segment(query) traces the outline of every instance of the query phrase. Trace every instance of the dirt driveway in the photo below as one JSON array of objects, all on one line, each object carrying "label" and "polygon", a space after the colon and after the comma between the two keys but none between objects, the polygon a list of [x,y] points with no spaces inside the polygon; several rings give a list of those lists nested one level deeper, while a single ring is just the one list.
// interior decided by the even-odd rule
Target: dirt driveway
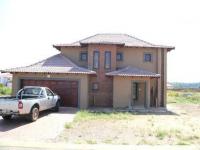
[{"label": "dirt driveway", "polygon": [[54,139],[57,135],[61,133],[64,128],[65,123],[73,121],[73,119],[77,110],[76,108],[61,108],[58,114],[51,111],[49,111],[41,112],[40,117],[36,122],[28,122],[23,118],[15,118],[9,121],[4,121],[1,116],[0,119],[0,132],[1,142],[4,141],[25,141],[40,142],[44,142],[51,141],[51,139]]}]

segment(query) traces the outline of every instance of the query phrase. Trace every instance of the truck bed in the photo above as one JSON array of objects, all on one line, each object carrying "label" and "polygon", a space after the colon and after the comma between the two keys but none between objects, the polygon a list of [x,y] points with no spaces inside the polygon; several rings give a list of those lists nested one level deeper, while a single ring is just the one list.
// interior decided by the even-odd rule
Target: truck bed
[{"label": "truck bed", "polygon": [[13,112],[17,112],[18,110],[18,99],[14,97],[8,97],[2,98],[1,96],[0,101],[0,111],[8,111],[12,110]]}]

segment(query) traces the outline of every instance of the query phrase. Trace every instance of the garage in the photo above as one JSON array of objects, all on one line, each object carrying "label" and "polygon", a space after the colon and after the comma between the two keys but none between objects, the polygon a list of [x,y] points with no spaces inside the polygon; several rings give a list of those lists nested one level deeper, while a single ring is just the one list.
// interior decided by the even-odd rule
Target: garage
[{"label": "garage", "polygon": [[78,66],[75,64],[69,59],[63,55],[62,54],[59,54],[52,56],[44,60],[28,66],[23,67],[13,68],[3,71],[6,72],[12,73],[13,77],[12,86],[12,96],[16,95],[18,91],[21,87],[26,86],[45,86],[50,88],[51,89],[61,97],[61,106],[68,107],[78,107],[82,109],[86,109],[88,106],[88,84],[89,76],[96,76],[96,72],[92,70]]},{"label": "garage", "polygon": [[50,89],[61,97],[61,106],[68,107],[78,107],[78,81],[58,80],[42,80],[26,79],[22,79],[21,82],[21,87],[28,86],[42,86],[50,88]]}]

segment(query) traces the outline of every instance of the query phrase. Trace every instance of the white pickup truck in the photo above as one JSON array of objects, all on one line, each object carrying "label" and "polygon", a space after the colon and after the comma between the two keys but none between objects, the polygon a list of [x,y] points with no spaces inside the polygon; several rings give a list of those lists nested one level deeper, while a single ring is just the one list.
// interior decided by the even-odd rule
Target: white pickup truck
[{"label": "white pickup truck", "polygon": [[26,86],[17,93],[16,97],[1,97],[0,100],[0,115],[4,120],[8,120],[12,118],[13,115],[26,115],[29,119],[31,121],[36,121],[38,118],[40,110],[41,111],[49,109],[53,109],[55,111],[59,111],[60,99],[60,97],[52,92],[49,88],[45,87],[30,86]]}]

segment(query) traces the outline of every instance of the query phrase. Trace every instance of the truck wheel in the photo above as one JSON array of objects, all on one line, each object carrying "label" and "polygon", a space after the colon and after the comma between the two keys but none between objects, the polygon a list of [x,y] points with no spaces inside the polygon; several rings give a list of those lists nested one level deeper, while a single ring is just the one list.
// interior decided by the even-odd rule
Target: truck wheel
[{"label": "truck wheel", "polygon": [[54,112],[58,112],[59,111],[60,103],[61,102],[57,101],[56,105],[53,109]]},{"label": "truck wheel", "polygon": [[31,110],[29,117],[29,120],[33,122],[37,120],[39,116],[39,109],[37,107],[33,107]]},{"label": "truck wheel", "polygon": [[12,116],[13,115],[5,115],[7,116],[3,116],[1,117],[5,120],[11,120]]}]

